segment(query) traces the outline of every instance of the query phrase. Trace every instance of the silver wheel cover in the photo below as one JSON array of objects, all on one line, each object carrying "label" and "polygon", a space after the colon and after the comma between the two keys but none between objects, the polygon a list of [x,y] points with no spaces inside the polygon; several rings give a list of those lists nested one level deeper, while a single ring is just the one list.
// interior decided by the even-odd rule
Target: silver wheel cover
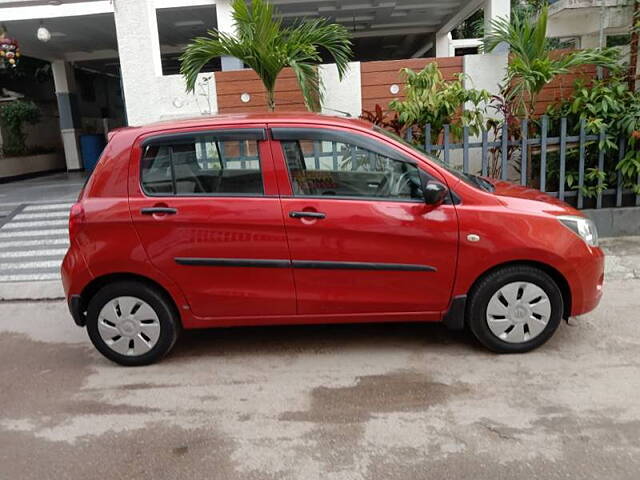
[{"label": "silver wheel cover", "polygon": [[522,343],[532,340],[542,333],[549,321],[551,314],[551,305],[549,297],[541,287],[529,282],[514,282],[505,285],[496,291],[489,301],[486,312],[486,318],[489,329],[498,338],[508,343]]},{"label": "silver wheel cover", "polygon": [[114,298],[105,304],[98,315],[98,331],[103,341],[113,351],[125,356],[140,356],[150,351],[157,343],[160,336],[160,322],[157,314],[149,304],[139,298],[127,296]]}]

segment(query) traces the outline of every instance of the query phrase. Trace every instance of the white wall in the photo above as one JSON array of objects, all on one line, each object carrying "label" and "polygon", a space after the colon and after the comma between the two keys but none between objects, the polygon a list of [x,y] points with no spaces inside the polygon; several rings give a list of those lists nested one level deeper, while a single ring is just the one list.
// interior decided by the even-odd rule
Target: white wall
[{"label": "white wall", "polygon": [[154,95],[156,100],[155,113],[159,119],[164,119],[217,114],[218,110],[215,83],[215,76],[211,73],[199,74],[199,79],[194,94],[187,94],[185,91],[185,83],[182,75],[173,75],[161,77],[156,80],[158,88]]},{"label": "white wall", "polygon": [[[185,93],[185,82],[180,75],[162,76],[156,17],[154,3],[143,0],[128,0],[124,2],[117,2],[115,12],[115,20],[117,32],[123,87],[129,125],[138,125],[152,122],[167,118],[186,117],[217,113],[217,105],[215,93],[215,80],[211,80],[202,87],[197,87],[197,95]],[[200,80],[211,75],[202,74]],[[211,103],[210,109],[207,97]]]},{"label": "white wall", "polygon": [[465,88],[485,89],[495,96],[500,92],[500,84],[505,77],[508,64],[508,55],[504,53],[498,54],[488,54],[466,55],[463,58],[463,71],[465,74],[464,82]]},{"label": "white wall", "polygon": [[[484,89],[494,96],[500,93],[500,84],[505,76],[508,63],[508,55],[505,53],[496,53],[494,54],[489,54],[467,55],[463,57],[463,70],[465,74],[464,83],[465,88]],[[471,172],[480,172],[482,167],[481,160],[481,149],[474,148],[469,151],[469,167]],[[452,163],[455,165],[462,165],[462,150],[452,152]],[[485,116],[486,119],[495,118],[499,115],[490,108]],[[477,137],[470,138],[469,142],[475,142],[482,140]]]},{"label": "white wall", "polygon": [[335,64],[321,65],[319,69],[320,74],[325,90],[322,112],[335,115],[339,112],[347,112],[353,117],[359,117],[362,111],[361,82],[361,77],[360,62],[350,62],[349,68],[341,82]]}]

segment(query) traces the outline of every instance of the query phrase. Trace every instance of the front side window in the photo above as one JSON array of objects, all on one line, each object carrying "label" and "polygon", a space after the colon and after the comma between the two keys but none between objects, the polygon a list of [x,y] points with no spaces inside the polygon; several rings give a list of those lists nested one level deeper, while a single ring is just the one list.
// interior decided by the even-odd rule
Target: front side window
[{"label": "front side window", "polygon": [[331,138],[331,133],[327,132],[324,138],[320,138],[306,139],[302,137],[295,139],[282,139],[281,142],[289,171],[294,196],[326,196],[372,198],[418,201],[423,201],[420,185],[419,169],[411,162],[397,158],[391,158],[390,153],[383,148],[377,149],[375,144],[367,141],[366,147],[360,142],[338,137]]},{"label": "front side window", "polygon": [[375,131],[396,141],[411,149],[416,153],[432,162],[436,163],[441,168],[446,170],[467,184],[481,190],[489,192],[493,192],[495,188],[489,181],[477,175],[465,173],[461,170],[452,167],[446,164],[434,156],[427,155],[425,151],[408,142],[402,138],[378,126],[374,126]]},{"label": "front side window", "polygon": [[258,147],[258,141],[253,139],[221,139],[211,135],[202,135],[170,142],[149,143],[145,148],[141,163],[141,178],[143,191],[150,195],[260,195],[264,194]]}]

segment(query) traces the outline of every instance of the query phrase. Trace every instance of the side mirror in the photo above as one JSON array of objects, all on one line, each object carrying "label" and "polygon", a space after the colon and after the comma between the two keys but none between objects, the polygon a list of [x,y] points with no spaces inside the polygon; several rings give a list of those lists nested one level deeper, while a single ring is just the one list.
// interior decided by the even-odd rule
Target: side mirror
[{"label": "side mirror", "polygon": [[423,196],[426,204],[433,206],[438,206],[444,202],[449,191],[446,186],[430,177],[429,175],[421,171],[420,174]]}]

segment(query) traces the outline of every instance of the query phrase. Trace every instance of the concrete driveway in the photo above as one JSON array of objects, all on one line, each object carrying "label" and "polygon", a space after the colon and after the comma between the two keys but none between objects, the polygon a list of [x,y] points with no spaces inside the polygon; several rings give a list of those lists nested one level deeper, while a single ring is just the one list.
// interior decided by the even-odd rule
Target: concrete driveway
[{"label": "concrete driveway", "polygon": [[596,312],[562,325],[552,340],[542,348],[526,355],[500,356],[486,352],[464,332],[452,333],[438,325],[381,325],[249,328],[185,333],[172,354],[159,365],[128,370],[110,363],[93,350],[83,330],[74,326],[62,301],[7,301],[0,303],[0,479],[82,478],[225,479],[417,479],[436,478],[505,479],[524,478],[637,479],[640,468],[640,269],[640,240],[615,242],[603,302]]}]

